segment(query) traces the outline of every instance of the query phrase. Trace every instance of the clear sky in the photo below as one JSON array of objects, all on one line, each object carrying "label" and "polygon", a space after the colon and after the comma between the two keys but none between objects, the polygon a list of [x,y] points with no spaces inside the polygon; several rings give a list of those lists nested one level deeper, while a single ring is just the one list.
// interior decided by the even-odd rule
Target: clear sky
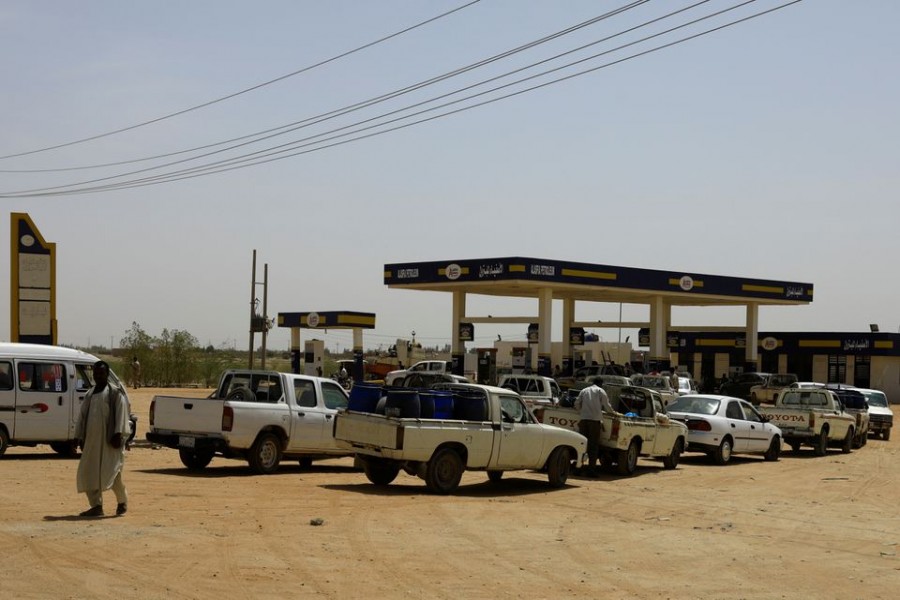
[{"label": "clear sky", "polygon": [[[761,0],[707,21],[619,50],[614,48],[739,3],[714,0],[655,24],[601,41],[693,3],[673,0],[649,2],[490,64],[321,123],[310,119],[447,74],[635,2],[483,0],[419,28],[229,100],[97,140],[0,160],[0,200],[6,212],[27,212],[57,250],[59,341],[70,345],[117,343],[134,320],[153,336],[164,328],[188,330],[204,345],[247,347],[252,249],[269,269],[269,312],[346,310],[377,313],[377,328],[364,337],[368,348],[416,333],[425,344],[444,344],[450,337],[450,295],[388,290],[382,281],[385,262],[525,256],[645,268],[811,282],[817,294],[811,306],[760,309],[761,330],[864,331],[874,322],[884,331],[900,330],[899,236],[900,78],[900,3],[893,0],[808,0],[693,40],[490,104],[366,139],[322,149],[320,140],[432,107],[407,108],[601,40],[584,50],[439,101],[445,103],[606,51],[613,51],[566,69],[393,124],[433,116],[603,64],[781,5],[783,1]],[[158,2],[5,0],[0,6],[1,156],[25,153],[102,134],[182,111],[320,63],[467,4],[460,1],[228,1]],[[24,197],[19,191],[58,187],[62,191],[128,182],[290,144],[295,155],[251,167],[148,186]],[[189,150],[292,124],[308,127],[193,161],[159,167],[203,153]],[[742,325],[742,312],[676,309],[675,324]],[[469,313],[537,314],[536,302],[475,300]],[[475,343],[525,337],[525,326],[478,326]],[[619,305],[578,306],[576,318],[615,320]],[[178,153],[164,158],[70,171],[18,173],[9,171],[87,167]],[[328,348],[350,347],[350,332],[328,332]],[[289,331],[275,328],[268,346],[288,349]],[[625,320],[646,319],[646,308],[627,305]],[[0,244],[2,272],[8,282],[9,244]],[[0,313],[9,314],[8,296],[0,294]],[[9,319],[2,319],[0,338],[9,339]],[[618,339],[616,330],[596,330],[607,340]]]}]

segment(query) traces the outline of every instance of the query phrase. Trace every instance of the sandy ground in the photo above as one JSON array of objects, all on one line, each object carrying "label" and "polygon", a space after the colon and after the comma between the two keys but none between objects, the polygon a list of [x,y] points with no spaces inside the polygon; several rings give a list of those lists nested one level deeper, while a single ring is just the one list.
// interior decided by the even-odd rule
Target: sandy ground
[{"label": "sandy ground", "polygon": [[[835,451],[816,459],[810,449],[769,464],[756,457],[738,458],[728,466],[716,468],[699,455],[687,455],[676,471],[663,470],[660,463],[642,459],[635,477],[572,478],[564,489],[550,490],[542,474],[527,472],[508,473],[499,484],[490,484],[484,473],[467,473],[457,494],[447,497],[428,494],[422,481],[403,474],[387,489],[374,488],[347,458],[323,461],[304,471],[294,462],[270,476],[252,476],[243,462],[216,458],[201,475],[183,469],[175,450],[136,447],[127,454],[125,479],[130,495],[130,511],[122,518],[82,519],[72,516],[86,508],[85,496],[75,493],[76,460],[57,457],[47,446],[11,448],[0,460],[0,547],[0,589],[4,598],[583,598],[896,598],[900,587],[900,463],[897,440],[876,440],[847,456]],[[131,392],[142,440],[153,388]],[[106,492],[106,512],[114,510],[114,496]],[[187,395],[204,396],[203,390],[177,390]]]}]

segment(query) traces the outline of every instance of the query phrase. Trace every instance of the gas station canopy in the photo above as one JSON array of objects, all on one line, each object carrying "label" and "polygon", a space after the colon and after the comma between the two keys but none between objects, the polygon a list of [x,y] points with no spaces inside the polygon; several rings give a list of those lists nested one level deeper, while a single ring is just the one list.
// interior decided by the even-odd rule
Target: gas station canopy
[{"label": "gas station canopy", "polygon": [[[452,349],[455,372],[460,372],[466,338],[473,322],[536,322],[538,342],[537,372],[549,375],[550,335],[553,300],[562,300],[563,332],[571,332],[563,337],[563,371],[571,355],[571,335],[581,324],[575,320],[575,303],[579,301],[639,304],[647,304],[651,310],[649,323],[604,323],[607,325],[650,327],[650,358],[659,368],[669,368],[664,334],[671,326],[671,306],[742,306],[746,307],[747,365],[756,361],[759,305],[803,305],[813,300],[813,285],[808,283],[703,274],[689,271],[667,271],[522,257],[494,258],[386,264],[384,268],[384,283],[390,288],[448,292],[452,293]],[[538,299],[537,315],[501,318],[467,315],[466,294],[529,298]]]},{"label": "gas station canopy", "polygon": [[514,297],[539,297],[540,290],[550,288],[554,299],[568,299],[582,301],[648,304],[661,295],[669,305],[693,306],[758,304],[763,305],[797,305],[810,303],[813,298],[813,285],[808,283],[703,274],[685,271],[667,271],[520,257],[507,257],[464,260],[386,264],[384,270],[384,283],[392,288],[450,292],[461,290],[477,294]]}]

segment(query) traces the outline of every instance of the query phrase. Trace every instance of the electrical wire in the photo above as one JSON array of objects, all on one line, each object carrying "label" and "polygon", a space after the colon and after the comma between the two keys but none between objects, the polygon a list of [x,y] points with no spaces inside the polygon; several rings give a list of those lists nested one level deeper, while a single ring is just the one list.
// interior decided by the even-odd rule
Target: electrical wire
[{"label": "electrical wire", "polygon": [[[256,143],[329,120],[387,101],[449,79],[517,54],[574,32],[647,3],[652,0],[635,0],[629,4],[504,52],[445,73],[390,92],[333,110],[280,126],[213,143],[182,150],[134,159],[97,164],[72,167],[33,169],[0,169],[0,173],[45,173],[75,171],[111,167],[150,161],[205,150],[230,143],[251,140],[219,151],[226,151]],[[155,166],[149,169],[162,168],[206,157],[218,153],[212,152],[178,161]],[[711,0],[703,0],[677,13]],[[121,174],[121,176],[137,173],[136,172]]]},{"label": "electrical wire", "polygon": [[71,146],[107,137],[143,127],[214,105],[301,74],[336,61],[394,38],[450,15],[476,4],[482,0],[473,0],[465,4],[431,18],[350,50],[270,80],[212,100],[184,109],[145,121],[129,126],[71,141],[33,150],[1,156],[0,160],[36,154]]},{"label": "electrical wire", "polygon": [[[512,97],[577,77],[692,40],[697,38],[762,16],[801,2],[803,0],[794,0],[783,4],[677,40],[601,65],[498,97],[409,123],[383,130],[293,153],[272,158],[259,159],[235,158],[228,161],[251,161],[237,166],[233,164],[217,168],[213,166],[203,166],[142,179],[86,188],[78,188],[61,191],[45,191],[80,185],[73,184],[22,193],[0,194],[0,197],[20,197],[65,195],[139,187],[161,183],[175,181],[252,166],[325,149],[401,129],[451,115]],[[596,55],[537,75],[431,109],[440,108],[532,79],[600,56]],[[748,0],[744,3],[652,36],[638,41],[644,41],[750,3],[757,0]],[[639,42],[633,42],[625,46],[633,45]],[[407,115],[406,119],[416,115]]]}]

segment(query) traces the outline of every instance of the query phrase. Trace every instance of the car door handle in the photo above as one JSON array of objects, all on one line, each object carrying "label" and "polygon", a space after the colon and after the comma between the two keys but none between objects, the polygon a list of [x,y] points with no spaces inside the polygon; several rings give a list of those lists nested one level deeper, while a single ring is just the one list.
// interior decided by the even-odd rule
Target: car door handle
[{"label": "car door handle", "polygon": [[58,406],[62,406],[63,404],[63,397],[61,396],[59,397],[58,398]]},{"label": "car door handle", "polygon": [[736,428],[736,425],[733,423],[730,424],[731,428]]},{"label": "car door handle", "polygon": [[303,417],[307,414],[304,412],[298,412],[296,413],[298,417]]},{"label": "car door handle", "polygon": [[328,414],[330,415],[325,415],[326,420],[328,420],[332,419],[333,415]]}]

